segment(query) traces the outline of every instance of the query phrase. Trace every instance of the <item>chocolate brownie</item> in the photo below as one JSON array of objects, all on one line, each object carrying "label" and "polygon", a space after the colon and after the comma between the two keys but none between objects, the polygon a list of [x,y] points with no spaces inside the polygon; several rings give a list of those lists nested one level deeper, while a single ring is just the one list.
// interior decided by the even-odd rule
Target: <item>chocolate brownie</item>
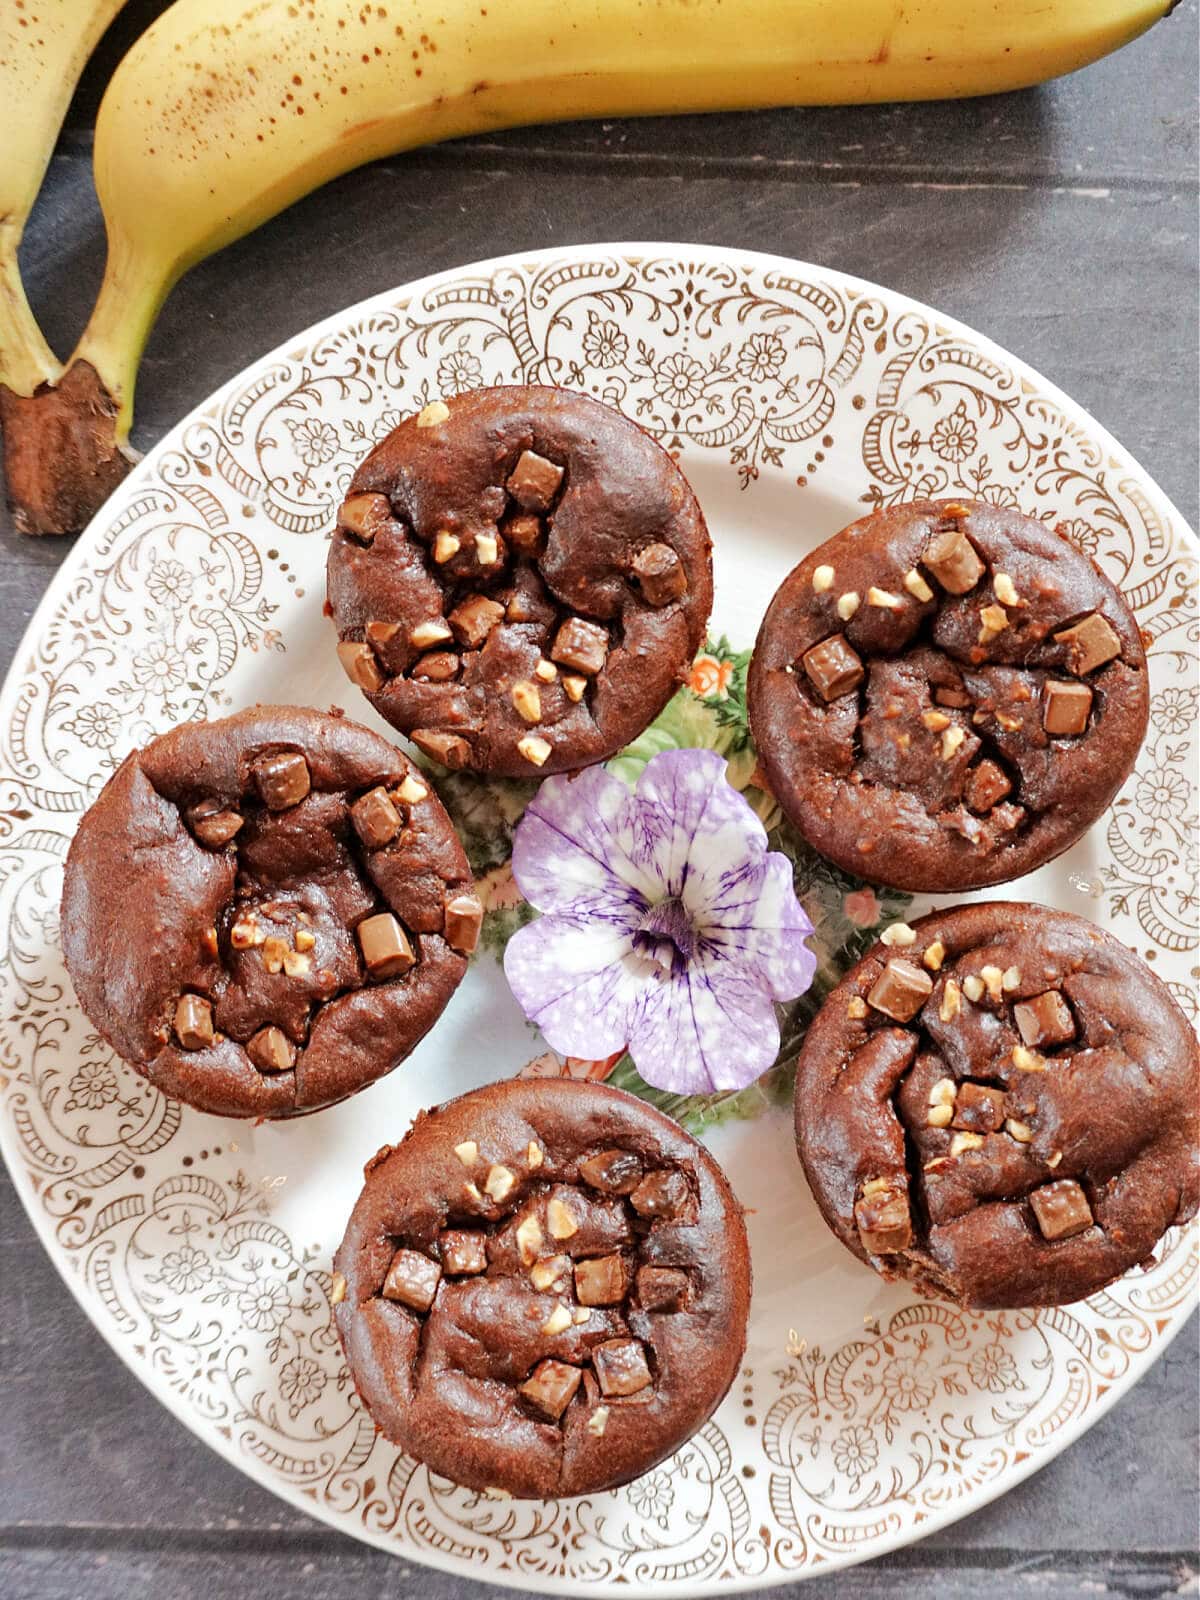
[{"label": "chocolate brownie", "polygon": [[797,1145],[810,1185],[827,1222],[843,1243],[887,1278],[910,1278],[927,1291],[978,1308],[1048,1305],[1084,1298],[1151,1256],[1164,1230],[1193,1216],[1200,1198],[1197,1142],[1200,1077],[1195,1036],[1164,984],[1117,939],[1078,917],[1032,905],[998,902],[965,906],[892,927],[830,995],[808,1033],[798,1062],[795,1105]]},{"label": "chocolate brownie", "polygon": [[711,547],[702,512],[681,471],[651,437],[621,414],[581,394],[548,387],[501,387],[434,402],[386,436],[356,471],[328,555],[328,598],[343,668],[381,714],[443,765],[524,778],[570,769],[606,759],[641,733],[684,679],[705,633],[712,597]]},{"label": "chocolate brownie", "polygon": [[340,1100],[394,1068],[434,1024],[463,975],[482,917],[464,852],[436,795],[409,760],[379,736],[342,717],[301,708],[261,706],[220,721],[179,726],[126,758],[82,819],[67,858],[62,907],[62,948],[81,1006],[105,1040],[158,1088],[205,1111],[231,1116],[282,1117]]},{"label": "chocolate brownie", "polygon": [[992,505],[924,501],[884,510],[855,523],[818,548],[788,576],[771,602],[759,634],[747,685],[751,725],[769,784],[789,817],[812,846],[846,870],[869,880],[915,891],[956,890],[1004,882],[1028,873],[1069,847],[1103,812],[1132,768],[1147,726],[1147,666],[1137,625],[1117,589],[1060,533],[1038,521]]},{"label": "chocolate brownie", "polygon": [[574,1496],[624,1483],[671,1454],[710,1417],[735,1377],[745,1344],[751,1270],[741,1212],[715,1160],[671,1119],[621,1090],[574,1080],[517,1080],[497,1082],[421,1115],[398,1148],[385,1147],[367,1166],[365,1184],[336,1257],[333,1295],[337,1324],[357,1389],[384,1434],[434,1470],[466,1486],[526,1497]]}]

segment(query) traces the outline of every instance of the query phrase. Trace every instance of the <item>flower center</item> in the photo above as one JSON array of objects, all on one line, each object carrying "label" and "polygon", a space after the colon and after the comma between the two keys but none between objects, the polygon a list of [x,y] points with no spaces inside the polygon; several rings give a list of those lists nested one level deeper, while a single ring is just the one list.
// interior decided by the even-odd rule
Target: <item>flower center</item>
[{"label": "flower center", "polygon": [[683,970],[694,951],[696,936],[690,917],[679,899],[671,896],[649,908],[634,936],[634,947],[641,955],[657,965],[665,975],[675,975]]}]

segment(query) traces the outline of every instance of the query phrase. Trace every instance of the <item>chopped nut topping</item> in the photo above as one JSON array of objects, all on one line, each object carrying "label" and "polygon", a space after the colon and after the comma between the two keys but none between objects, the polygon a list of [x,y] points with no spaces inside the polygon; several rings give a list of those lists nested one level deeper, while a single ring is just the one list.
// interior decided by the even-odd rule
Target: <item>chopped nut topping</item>
[{"label": "chopped nut topping", "polygon": [[1001,982],[1002,991],[1010,993],[1014,991],[1019,987],[1021,980],[1021,973],[1019,968],[1014,965],[1005,969],[1002,975]]},{"label": "chopped nut topping", "polygon": [[214,1032],[211,1003],[205,998],[192,994],[183,994],[177,1002],[174,1015],[174,1027],[177,1039],[181,1048],[189,1051],[198,1051],[208,1048],[214,1041]]},{"label": "chopped nut topping", "polygon": [[822,698],[828,702],[854,690],[863,681],[864,671],[861,660],[842,634],[837,634],[811,647],[802,655],[802,664],[809,679]]},{"label": "chopped nut topping", "polygon": [[504,619],[504,609],[498,602],[484,596],[475,595],[462,602],[451,611],[448,620],[454,635],[463,646],[472,650],[481,648],[493,630]]},{"label": "chopped nut topping", "polygon": [[285,959],[289,952],[288,946],[285,940],[277,936],[270,936],[265,938],[262,947],[262,961],[267,973],[274,975],[283,971]]},{"label": "chopped nut topping", "polygon": [[603,1306],[619,1304],[624,1298],[627,1287],[627,1272],[621,1255],[613,1254],[601,1258],[587,1259],[576,1262],[574,1272],[576,1297],[582,1306]]},{"label": "chopped nut topping", "polygon": [[950,1157],[957,1157],[969,1151],[982,1148],[985,1140],[979,1134],[972,1132],[958,1132],[953,1135],[950,1147]]},{"label": "chopped nut topping", "polygon": [[998,600],[1006,607],[1015,607],[1021,604],[1021,600],[1010,575],[999,571],[994,574],[993,581],[993,589]]},{"label": "chopped nut topping", "polygon": [[547,1206],[547,1226],[552,1237],[558,1240],[564,1240],[571,1237],[578,1232],[578,1223],[568,1208],[560,1199],[552,1197]]},{"label": "chopped nut topping", "polygon": [[453,637],[452,630],[442,619],[432,619],[420,623],[411,630],[408,636],[410,644],[416,649],[425,650],[448,641]]},{"label": "chopped nut topping", "polygon": [[394,1254],[381,1290],[383,1297],[406,1305],[415,1310],[427,1311],[432,1304],[442,1273],[441,1265],[422,1253],[402,1247]]},{"label": "chopped nut topping", "polygon": [[1056,1150],[1046,1159],[1046,1165],[1052,1169],[1056,1168],[1062,1162],[1062,1150]]},{"label": "chopped nut topping", "polygon": [[583,1375],[581,1369],[553,1359],[545,1359],[538,1364],[529,1378],[520,1387],[519,1391],[543,1416],[552,1421],[558,1421],[578,1389]]},{"label": "chopped nut topping", "polygon": [[904,603],[897,596],[887,591],[874,586],[870,586],[867,593],[867,601],[869,605],[879,608],[894,610],[902,609]]},{"label": "chopped nut topping", "polygon": [[906,572],[903,579],[904,586],[915,598],[924,603],[933,600],[934,595],[932,590],[918,571],[914,568]]},{"label": "chopped nut topping", "polygon": [[522,514],[511,518],[504,524],[504,535],[511,548],[521,554],[531,555],[535,554],[541,542],[542,526],[540,519],[536,515]]},{"label": "chopped nut topping", "polygon": [[432,551],[435,562],[439,564],[444,564],[452,560],[458,553],[461,547],[461,542],[455,534],[443,529],[438,531],[433,542]]},{"label": "chopped nut topping", "polygon": [[635,1154],[618,1149],[611,1149],[590,1157],[580,1163],[579,1172],[582,1179],[590,1186],[608,1194],[626,1195],[632,1192],[641,1179],[641,1162]]},{"label": "chopped nut topping", "polygon": [[597,1346],[590,1353],[601,1392],[605,1397],[626,1396],[638,1392],[650,1384],[651,1376],[642,1345],[638,1340],[630,1338],[611,1340]]},{"label": "chopped nut topping", "polygon": [[407,805],[417,804],[428,797],[428,788],[415,777],[407,775],[394,792],[394,798]]},{"label": "chopped nut topping", "polygon": [[670,546],[656,542],[640,552],[632,562],[632,572],[647,603],[656,607],[662,607],[680,598],[687,590],[687,576],[677,554]]},{"label": "chopped nut topping", "polygon": [[577,617],[570,617],[559,627],[550,654],[554,661],[584,676],[595,676],[604,668],[609,644],[607,631],[599,625]]},{"label": "chopped nut topping", "polygon": [[589,1432],[596,1437],[601,1437],[605,1434],[609,1413],[609,1408],[605,1406],[598,1406],[589,1417],[586,1425]]},{"label": "chopped nut topping", "polygon": [[474,540],[477,560],[480,565],[485,566],[496,564],[499,559],[499,544],[495,534],[477,533]]},{"label": "chopped nut topping", "polygon": [[532,1170],[540,1168],[544,1160],[544,1154],[540,1146],[535,1141],[530,1141],[527,1146],[526,1155],[527,1166]]},{"label": "chopped nut topping", "polygon": [[564,673],[562,680],[564,690],[570,700],[578,704],[583,698],[587,684],[587,680],[579,676]]},{"label": "chopped nut topping", "polygon": [[553,662],[543,658],[535,665],[534,674],[541,682],[548,683],[555,681],[558,676],[558,671]]},{"label": "chopped nut topping", "polygon": [[949,1125],[954,1115],[953,1107],[949,1105],[937,1105],[931,1107],[927,1115],[927,1121],[930,1126],[942,1128]]},{"label": "chopped nut topping", "polygon": [[412,676],[417,680],[433,682],[448,682],[458,674],[461,665],[459,657],[452,652],[436,652],[423,656],[412,669]]},{"label": "chopped nut topping", "polygon": [[590,1319],[591,1313],[591,1308],[587,1306],[581,1306],[573,1312],[573,1322],[577,1325],[581,1325],[585,1323]]},{"label": "chopped nut topping", "polygon": [[443,933],[446,941],[459,954],[468,955],[476,948],[482,925],[483,909],[478,899],[470,892],[463,891],[453,895],[445,901]]},{"label": "chopped nut topping", "polygon": [[1066,646],[1069,669],[1081,678],[1121,654],[1121,645],[1119,637],[1104,617],[1098,611],[1087,616],[1072,626],[1055,634],[1054,640]]},{"label": "chopped nut topping", "polygon": [[525,511],[544,512],[549,508],[564,476],[564,469],[528,448],[520,456],[506,486],[509,492]]},{"label": "chopped nut topping", "polygon": [[515,1176],[509,1168],[501,1164],[495,1164],[490,1167],[484,1185],[485,1192],[496,1203],[502,1202],[514,1188],[516,1180]]},{"label": "chopped nut topping", "polygon": [[906,1249],[912,1241],[911,1219],[905,1178],[899,1177],[876,1179],[864,1185],[861,1197],[855,1202],[854,1215],[860,1241],[865,1251],[872,1255],[890,1254]]},{"label": "chopped nut topping", "polygon": [[[958,1015],[961,1009],[961,991],[957,982],[952,978],[946,980],[939,1006],[939,1017],[942,1022],[950,1022]],[[979,992],[982,993],[982,985]]]},{"label": "chopped nut topping", "polygon": [[393,914],[387,912],[374,915],[359,923],[355,931],[365,965],[370,976],[379,979],[388,979],[408,971],[415,963],[416,958],[404,929]]},{"label": "chopped nut topping", "polygon": [[932,971],[939,971],[943,963],[946,953],[944,945],[940,939],[935,939],[926,949],[922,958],[923,965]]},{"label": "chopped nut topping", "polygon": [[1024,1045],[1018,1044],[1012,1049],[1012,1060],[1015,1067],[1023,1071],[1042,1072],[1046,1070],[1046,1059],[1037,1052]]},{"label": "chopped nut topping", "polygon": [[335,1306],[343,1302],[346,1298],[348,1287],[347,1279],[340,1273],[334,1273],[331,1282],[330,1303]]},{"label": "chopped nut topping", "polygon": [[244,919],[234,923],[230,930],[230,944],[237,950],[259,947],[264,943],[266,936],[261,926],[254,919]]},{"label": "chopped nut topping", "polygon": [[517,749],[524,759],[537,767],[541,767],[545,763],[552,751],[552,747],[548,741],[539,736],[528,735],[517,741]]},{"label": "chopped nut topping", "polygon": [[403,820],[383,786],[378,786],[364,795],[349,808],[351,820],[360,839],[369,850],[379,849],[391,842],[400,831]]},{"label": "chopped nut topping", "polygon": [[339,508],[338,519],[339,526],[352,532],[365,544],[371,544],[382,525],[386,524],[391,518],[391,508],[386,496],[375,493],[358,493],[348,497]]},{"label": "chopped nut topping", "polygon": [[950,726],[951,720],[944,712],[937,710],[930,710],[922,713],[921,720],[926,729],[932,732],[940,732]]},{"label": "chopped nut topping", "polygon": [[348,640],[339,643],[337,647],[338,658],[348,678],[360,688],[369,693],[379,692],[386,679],[371,646],[363,642]]},{"label": "chopped nut topping", "polygon": [[981,967],[979,975],[986,987],[990,999],[995,1002],[1000,1000],[1003,986],[1003,974],[1000,968],[991,964],[987,964]]},{"label": "chopped nut topping", "polygon": [[980,612],[981,625],[977,643],[986,644],[1009,626],[1007,614],[1001,606],[992,604],[982,608]]},{"label": "chopped nut topping", "polygon": [[839,618],[844,621],[848,621],[855,615],[861,604],[859,593],[855,591],[847,591],[840,596],[837,602],[836,608]]},{"label": "chopped nut topping", "polygon": [[863,1197],[869,1197],[887,1190],[892,1186],[893,1180],[885,1177],[880,1177],[863,1182]]},{"label": "chopped nut topping", "polygon": [[815,568],[812,575],[812,588],[814,592],[821,593],[828,591],[832,586],[835,580],[835,569],[829,565],[822,564]]},{"label": "chopped nut topping", "polygon": [[846,1015],[853,1020],[860,1020],[866,1017],[869,1012],[866,1003],[860,996],[854,996],[847,1002]]},{"label": "chopped nut topping", "polygon": [[946,762],[952,759],[965,740],[966,735],[964,730],[957,725],[951,725],[943,731],[941,739],[941,759]]},{"label": "chopped nut topping", "polygon": [[211,957],[216,957],[219,952],[219,942],[215,926],[210,926],[202,932],[200,939],[201,948]]},{"label": "chopped nut topping", "polygon": [[543,1241],[543,1235],[540,1223],[536,1214],[531,1213],[518,1224],[515,1233],[520,1259],[525,1266],[531,1266],[537,1261]]},{"label": "chopped nut topping", "polygon": [[545,1292],[552,1289],[557,1293],[564,1293],[571,1274],[571,1261],[566,1255],[557,1255],[537,1261],[530,1270],[530,1280],[534,1289],[539,1292]]},{"label": "chopped nut topping", "polygon": [[954,528],[936,536],[922,554],[921,563],[950,594],[963,595],[975,586],[985,569],[973,545],[960,528]]},{"label": "chopped nut topping", "polygon": [[454,1153],[463,1165],[470,1167],[477,1161],[479,1152],[477,1143],[473,1140],[468,1140],[454,1146]]},{"label": "chopped nut topping", "polygon": [[917,936],[914,930],[906,923],[902,921],[898,921],[885,928],[880,937],[882,943],[890,947],[908,947],[914,944]]},{"label": "chopped nut topping", "polygon": [[1081,734],[1086,730],[1092,706],[1093,692],[1088,685],[1071,681],[1048,680],[1045,685],[1045,695],[1043,709],[1043,729],[1052,736],[1071,737]]},{"label": "chopped nut topping", "polygon": [[1022,729],[1024,725],[1023,719],[1001,711],[995,711],[995,719],[1001,728],[1008,732],[1016,732]]},{"label": "chopped nut topping", "polygon": [[293,978],[305,976],[311,971],[311,958],[306,954],[300,953],[294,950],[287,950],[283,959],[283,969],[286,975]]},{"label": "chopped nut topping", "polygon": [[425,753],[451,770],[461,769],[470,757],[470,748],[466,741],[460,737],[441,730],[418,728],[411,731],[410,738]]},{"label": "chopped nut topping", "polygon": [[937,1080],[933,1085],[929,1094],[929,1104],[934,1105],[946,1105],[953,1106],[958,1090],[955,1080],[947,1077]]},{"label": "chopped nut topping", "polygon": [[439,424],[447,420],[450,414],[449,409],[442,400],[436,400],[427,404],[419,413],[416,420],[416,427],[425,428]]},{"label": "chopped nut topping", "polygon": [[1071,1237],[1093,1226],[1094,1220],[1087,1197],[1080,1185],[1073,1180],[1064,1179],[1043,1186],[1029,1194],[1029,1202],[1044,1238],[1049,1241]]},{"label": "chopped nut topping", "polygon": [[551,1336],[559,1334],[571,1326],[572,1316],[570,1308],[561,1302],[556,1305],[542,1325],[541,1332],[546,1335]]},{"label": "chopped nut topping", "polygon": [[984,985],[982,979],[974,974],[970,974],[963,980],[962,991],[971,1002],[977,1003],[982,999],[984,992]]},{"label": "chopped nut topping", "polygon": [[486,1239],[484,1234],[468,1230],[447,1230],[440,1235],[440,1255],[443,1273],[454,1276],[470,1276],[482,1274],[487,1269]]},{"label": "chopped nut topping", "polygon": [[309,794],[311,786],[310,772],[303,756],[297,752],[283,751],[262,757],[253,763],[252,774],[264,804],[271,810],[287,809],[297,804]]},{"label": "chopped nut topping", "polygon": [[316,937],[310,930],[301,927],[296,930],[294,937],[294,944],[297,951],[304,952],[310,951],[315,947]]},{"label": "chopped nut topping", "polygon": [[542,714],[540,695],[537,686],[528,680],[520,680],[512,686],[511,697],[514,706],[523,720],[532,724],[540,722]]},{"label": "chopped nut topping", "polygon": [[1023,1144],[1031,1143],[1033,1136],[1033,1131],[1029,1124],[1021,1120],[1013,1118],[1007,1118],[1004,1123],[1004,1130],[1016,1141]]},{"label": "chopped nut topping", "polygon": [[929,975],[906,960],[895,958],[889,960],[867,996],[868,1004],[899,1023],[908,1023],[916,1014],[932,991],[932,980]]}]

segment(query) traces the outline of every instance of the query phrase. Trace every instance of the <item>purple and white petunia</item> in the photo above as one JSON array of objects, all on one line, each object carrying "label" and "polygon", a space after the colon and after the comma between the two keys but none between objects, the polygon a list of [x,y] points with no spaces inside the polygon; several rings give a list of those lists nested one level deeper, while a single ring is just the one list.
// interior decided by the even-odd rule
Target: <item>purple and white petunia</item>
[{"label": "purple and white petunia", "polygon": [[794,894],[791,864],[783,854],[768,852],[765,829],[745,799],[725,780],[725,760],[712,750],[686,749],[661,753],[647,763],[633,792],[600,766],[545,781],[516,830],[511,868],[522,895],[544,915],[511,937],[504,966],[514,996],[551,1046],[561,1054],[596,1058],[627,1048],[641,1077],[651,1085],[680,1094],[743,1088],[773,1065],[780,1043],[775,1003],[800,996],[812,982],[816,960],[804,941],[813,928]]}]

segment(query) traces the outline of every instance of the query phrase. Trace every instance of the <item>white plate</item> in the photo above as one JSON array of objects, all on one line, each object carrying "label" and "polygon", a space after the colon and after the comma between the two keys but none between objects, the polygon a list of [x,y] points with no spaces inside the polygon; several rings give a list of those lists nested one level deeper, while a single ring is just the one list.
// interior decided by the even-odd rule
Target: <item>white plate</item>
[{"label": "white plate", "polygon": [[1194,1017],[1196,628],[1195,553],[1177,513],[1136,463],[1076,405],[985,339],[898,295],[812,266],[739,251],[643,244],[516,256],[443,274],[351,308],[251,367],[171,433],[111,499],[52,584],[19,654],[0,708],[0,1072],[3,1150],[39,1235],[96,1328],[167,1408],[251,1477],[348,1534],[434,1566],[535,1590],[664,1596],[748,1589],[881,1554],[979,1507],[1059,1452],[1137,1380],[1187,1316],[1197,1271],[1194,1233],[1168,1236],[1157,1265],[1081,1305],[1034,1314],[968,1315],[886,1286],[831,1239],[807,1194],[783,1111],[723,1123],[710,1138],[749,1214],[756,1283],[745,1369],[716,1417],[667,1465],[620,1491],[569,1503],[496,1502],[456,1488],[395,1452],[353,1402],[330,1317],[328,1266],[370,1153],[400,1136],[419,1107],[517,1068],[537,1051],[492,959],[478,960],[438,1028],[401,1070],[338,1108],[285,1125],[247,1126],[204,1116],[164,1100],[102,1047],[76,1007],[57,951],[61,864],[76,820],[125,751],[180,719],[270,700],[346,705],[357,718],[376,720],[340,675],[322,606],[325,547],[333,509],[359,458],[388,427],[432,397],[481,383],[543,381],[584,389],[629,412],[681,457],[716,535],[715,630],[748,647],[773,587],[806,551],[872,504],[941,493],[981,496],[1062,522],[1127,592],[1151,648],[1154,714],[1137,774],[1086,839],[1047,871],[996,893],[1036,898],[1095,918],[1147,958]]}]

